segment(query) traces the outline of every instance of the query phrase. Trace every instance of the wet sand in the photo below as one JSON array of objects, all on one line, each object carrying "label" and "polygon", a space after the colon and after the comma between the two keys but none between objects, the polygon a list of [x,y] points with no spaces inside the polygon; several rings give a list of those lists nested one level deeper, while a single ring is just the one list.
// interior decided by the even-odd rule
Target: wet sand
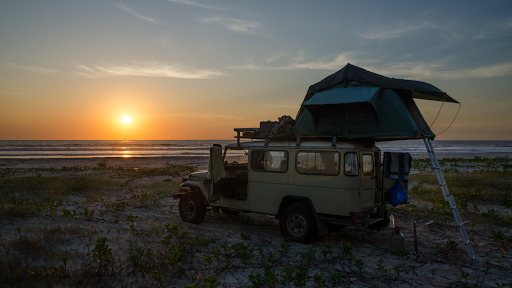
[{"label": "wet sand", "polygon": [[201,167],[208,164],[208,156],[175,156],[171,157],[108,157],[86,158],[22,158],[0,158],[0,168],[5,167],[28,168],[56,168],[76,166],[80,166],[97,167],[100,162],[106,162],[109,167],[123,166],[124,167],[161,167],[166,165],[167,163],[175,165],[188,165],[197,167]]},{"label": "wet sand", "polygon": [[[177,165],[187,165],[194,166],[202,169],[208,165],[208,156],[173,156],[171,157],[105,157],[83,158],[0,158],[0,169],[5,167],[28,168],[56,168],[76,166],[81,166],[96,167],[101,162],[106,162],[108,166],[113,167],[119,166],[130,167],[158,167],[165,166],[167,163]],[[502,157],[507,157],[512,158],[512,153],[435,153],[439,159],[446,158],[460,158],[471,159],[476,156],[489,158]],[[411,154],[413,158],[428,158],[427,152],[419,154]]]}]

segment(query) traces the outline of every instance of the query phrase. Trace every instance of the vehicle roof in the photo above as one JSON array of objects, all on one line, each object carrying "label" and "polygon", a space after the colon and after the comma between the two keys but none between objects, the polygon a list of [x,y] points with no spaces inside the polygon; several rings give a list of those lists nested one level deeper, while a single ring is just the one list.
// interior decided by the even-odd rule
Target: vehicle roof
[{"label": "vehicle roof", "polygon": [[[336,143],[336,149],[359,149],[378,148],[371,143],[358,141],[339,141],[339,139]],[[326,149],[331,148],[333,142],[324,140],[311,140],[303,139],[300,143],[300,148],[319,148]],[[265,147],[265,141],[257,140],[259,141],[248,141],[240,142],[240,147],[235,143],[229,144],[224,147],[228,148],[239,148],[246,149],[251,147],[256,148],[260,147],[263,148]],[[268,143],[267,147],[272,148],[296,148],[296,144],[297,144],[295,140],[273,140]]]}]

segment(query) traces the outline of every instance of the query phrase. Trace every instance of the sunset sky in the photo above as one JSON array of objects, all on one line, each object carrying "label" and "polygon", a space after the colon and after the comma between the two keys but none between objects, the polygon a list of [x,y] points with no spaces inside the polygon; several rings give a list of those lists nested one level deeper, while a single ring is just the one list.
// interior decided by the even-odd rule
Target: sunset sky
[{"label": "sunset sky", "polygon": [[[257,127],[260,121],[274,120],[283,115],[295,116],[309,86],[340,69],[348,63],[390,77],[420,80],[434,85],[462,103],[462,108],[452,127],[436,139],[443,140],[512,140],[512,1],[229,1],[217,0],[103,1],[0,1],[0,140],[93,140],[126,139],[133,140],[232,139],[234,127]],[[441,132],[450,124],[459,106],[447,102],[432,129],[435,134]],[[436,116],[441,102],[416,101],[429,125]]]}]

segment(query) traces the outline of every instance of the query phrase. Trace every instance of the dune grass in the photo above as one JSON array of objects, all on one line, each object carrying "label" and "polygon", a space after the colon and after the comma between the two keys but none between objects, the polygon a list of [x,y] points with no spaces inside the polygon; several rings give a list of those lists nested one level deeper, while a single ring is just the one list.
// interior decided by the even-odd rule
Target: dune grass
[{"label": "dune grass", "polygon": [[[507,157],[498,157],[494,159],[474,157],[476,159],[445,159],[444,164],[451,163],[455,165],[466,164],[465,168],[470,166],[480,168],[485,165],[488,169],[476,169],[469,172],[459,172],[462,170],[451,170],[445,171],[444,176],[450,192],[454,197],[458,207],[462,214],[464,219],[475,223],[496,225],[506,227],[512,225],[512,171],[507,169],[511,159]],[[424,209],[419,213],[429,217],[450,217],[451,213],[441,191],[437,177],[431,173],[426,173],[411,175],[410,180],[414,184],[409,191],[409,196],[416,201],[431,202],[432,209]],[[496,207],[502,208],[489,208],[489,206]]]},{"label": "dune grass", "polygon": [[[409,252],[404,251],[398,257],[377,261],[371,257],[356,256],[352,247],[381,236],[380,245],[388,240],[387,235],[371,234],[365,230],[353,230],[325,236],[309,246],[276,239],[259,238],[249,230],[229,238],[219,228],[205,232],[204,226],[186,224],[175,215],[167,217],[165,222],[151,219],[169,213],[169,207],[160,204],[179,190],[179,181],[149,181],[145,177],[158,176],[183,175],[194,168],[168,165],[160,168],[131,167],[127,169],[103,167],[75,167],[58,171],[46,170],[18,170],[0,179],[0,221],[15,228],[2,229],[8,236],[3,238],[0,244],[0,280],[4,285],[14,287],[45,287],[57,285],[79,287],[168,286],[185,287],[214,287],[223,282],[218,276],[241,274],[245,280],[233,284],[238,287],[339,287],[345,283],[357,285],[364,283],[370,286],[386,278],[389,284],[398,283],[430,285],[414,275],[415,269],[421,265],[420,258],[412,259]],[[511,227],[503,215],[486,211],[474,212],[473,203],[488,204],[503,204],[501,187],[512,187],[509,173],[505,171],[488,171],[481,175],[470,173],[446,174],[451,190],[463,206],[463,217],[476,223]],[[394,208],[406,219],[437,219],[439,223],[451,222],[452,215],[445,205],[434,175],[420,174],[411,177],[417,183],[410,192],[410,197],[432,202],[432,209],[421,209],[410,204]],[[506,251],[512,244],[512,234],[495,228],[477,235],[492,239],[492,247]],[[423,255],[431,263],[445,254],[447,260],[465,254],[461,247],[457,248],[452,238],[432,255]],[[138,210],[148,212],[143,224],[136,218]],[[240,225],[250,221],[247,214],[241,216]]]}]

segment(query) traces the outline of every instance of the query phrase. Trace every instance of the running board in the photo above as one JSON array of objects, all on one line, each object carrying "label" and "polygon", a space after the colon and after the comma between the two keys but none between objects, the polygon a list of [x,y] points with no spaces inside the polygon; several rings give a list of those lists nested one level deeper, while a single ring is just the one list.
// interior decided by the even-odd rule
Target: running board
[{"label": "running board", "polygon": [[384,220],[384,218],[370,218],[355,220],[354,221],[350,220],[337,219],[333,218],[325,217],[319,217],[320,220],[322,220],[330,222],[334,224],[347,225],[354,226],[371,225]]},{"label": "running board", "polygon": [[379,222],[384,220],[384,218],[365,218],[367,219],[363,219],[362,223],[368,225],[372,225]]}]

